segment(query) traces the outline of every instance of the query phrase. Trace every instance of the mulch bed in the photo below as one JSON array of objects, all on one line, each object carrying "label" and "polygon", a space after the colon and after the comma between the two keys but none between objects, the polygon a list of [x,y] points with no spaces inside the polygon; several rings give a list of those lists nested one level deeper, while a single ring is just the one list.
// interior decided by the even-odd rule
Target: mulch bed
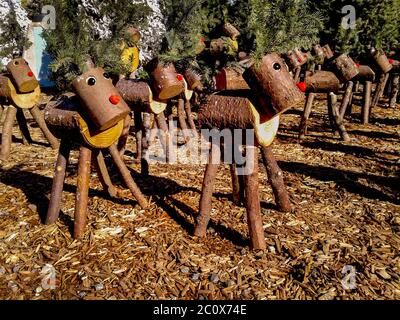
[{"label": "mulch bed", "polygon": [[[0,299],[322,299],[400,299],[400,182],[399,178],[400,154],[400,108],[390,109],[384,105],[374,108],[370,125],[361,125],[359,119],[360,107],[354,106],[353,114],[345,123],[353,142],[344,143],[330,131],[326,103],[321,99],[311,115],[308,134],[304,142],[298,143],[296,129],[300,120],[300,109],[295,109],[282,116],[281,130],[273,147],[280,165],[284,172],[294,209],[293,213],[281,213],[275,210],[274,199],[263,168],[260,174],[263,221],[268,248],[267,252],[252,252],[249,248],[245,209],[234,205],[231,200],[231,190],[228,165],[218,173],[212,213],[212,221],[205,239],[192,238],[193,218],[197,214],[204,165],[150,165],[150,177],[140,178],[140,165],[130,156],[134,150],[134,139],[130,137],[126,161],[142,190],[152,199],[150,210],[142,211],[134,200],[114,200],[107,197],[94,174],[91,183],[88,226],[83,241],[74,241],[71,236],[77,163],[77,151],[73,152],[67,178],[60,218],[55,225],[47,226],[41,223],[47,209],[56,154],[45,142],[38,128],[31,127],[35,144],[26,146],[21,143],[19,131],[15,127],[11,158],[0,169]],[[56,270],[56,289],[48,289],[42,284],[43,268],[46,264]],[[346,290],[341,282],[346,276],[341,270],[349,265],[356,271],[355,288]],[[119,175],[113,174],[114,181],[118,181]]]}]

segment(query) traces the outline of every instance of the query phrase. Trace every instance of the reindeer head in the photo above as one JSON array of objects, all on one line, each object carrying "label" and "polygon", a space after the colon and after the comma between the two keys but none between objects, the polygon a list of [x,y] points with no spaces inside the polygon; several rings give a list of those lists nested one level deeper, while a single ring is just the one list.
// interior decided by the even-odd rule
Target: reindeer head
[{"label": "reindeer head", "polygon": [[99,131],[105,130],[113,126],[126,117],[126,116],[130,111],[130,109],[126,103],[121,97],[106,72],[101,68],[92,68],[83,74],[77,77],[72,83],[73,88],[80,99],[82,105],[93,124]]},{"label": "reindeer head", "polygon": [[8,72],[10,75],[10,79],[19,93],[29,93],[34,91],[39,85],[39,84],[34,74],[28,64],[26,60],[22,58],[17,58],[10,61],[6,67]]}]

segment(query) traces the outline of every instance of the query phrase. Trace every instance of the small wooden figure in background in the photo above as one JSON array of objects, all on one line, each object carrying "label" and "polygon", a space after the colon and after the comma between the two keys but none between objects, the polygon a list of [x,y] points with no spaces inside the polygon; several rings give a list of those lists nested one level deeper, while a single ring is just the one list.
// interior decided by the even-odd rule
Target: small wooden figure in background
[{"label": "small wooden figure in background", "polygon": [[[12,129],[16,118],[23,137],[24,143],[28,143],[33,142],[31,138],[24,114],[24,110],[28,110],[53,148],[58,148],[58,140],[51,134],[46,125],[42,114],[37,105],[39,103],[41,92],[39,84],[36,78],[28,64],[23,58],[17,58],[10,61],[7,66],[7,73],[0,75],[0,105],[10,104],[6,110],[6,114],[2,132],[2,140],[0,158],[2,160],[6,160],[10,153],[12,138]],[[0,107],[1,111],[4,108]]]},{"label": "small wooden figure in background", "polygon": [[303,52],[297,48],[293,48],[295,49],[289,51],[284,57],[289,68],[289,71],[293,72],[295,83],[298,83],[300,78],[302,67],[302,66],[306,64],[309,58],[308,54]]},{"label": "small wooden figure in background", "polygon": [[[258,180],[258,154],[255,149],[260,146],[269,177],[279,209],[283,211],[291,211],[291,206],[283,179],[283,175],[277,164],[270,147],[278,130],[280,114],[304,100],[304,95],[296,86],[282,59],[275,52],[265,56],[259,64],[255,64],[245,71],[243,75],[251,90],[247,96],[255,96],[250,98],[232,96],[210,95],[201,106],[198,114],[200,127],[214,129],[254,129],[255,139],[255,145],[245,145],[248,156],[247,160],[253,169],[248,175],[244,175],[241,180],[236,173],[236,164],[231,165],[233,192],[233,197],[237,203],[243,200],[246,207],[252,249],[266,249],[261,213]],[[210,217],[213,191],[216,176],[219,166],[221,153],[219,146],[212,143],[204,177],[200,202],[199,214],[196,219],[195,235],[201,237],[205,236]],[[240,148],[238,144],[233,149]]]},{"label": "small wooden figure in background", "polygon": [[79,148],[79,157],[77,185],[75,207],[74,238],[83,238],[87,217],[88,195],[92,157],[100,180],[105,190],[114,198],[117,194],[116,189],[112,183],[103,159],[102,150],[108,150],[125,183],[142,208],[146,208],[149,204],[134,181],[119,152],[116,143],[121,135],[123,128],[123,122],[130,110],[102,68],[93,68],[89,67],[87,71],[75,79],[72,83],[76,95],[70,94],[48,104],[45,110],[45,120],[50,129],[61,141],[58,157],[56,164],[50,201],[45,224],[52,224],[58,219],[67,164],[73,144],[77,144]]},{"label": "small wooden figure in background", "polygon": [[375,66],[380,73],[381,73],[378,84],[377,84],[374,95],[371,105],[371,108],[377,106],[384,93],[385,88],[389,80],[390,76],[390,72],[393,67],[385,53],[380,50],[373,48],[372,47],[370,52],[375,64]]},{"label": "small wooden figure in background", "polygon": [[[346,142],[351,141],[343,123],[343,116],[348,104],[353,91],[353,80],[359,73],[358,67],[354,61],[346,54],[341,54],[335,58],[331,57],[329,62],[329,66],[332,71],[325,71],[307,72],[305,78],[304,82],[299,84],[307,91],[307,99],[299,127],[299,138],[300,140],[304,138],[307,132],[307,121],[311,113],[314,99],[318,93],[327,93],[328,109],[328,113],[331,126],[334,132],[339,132],[342,139]],[[337,103],[337,94],[341,87],[343,82],[345,82],[346,89],[342,101],[342,105],[339,110]],[[325,49],[325,52],[329,52],[330,49]]]}]

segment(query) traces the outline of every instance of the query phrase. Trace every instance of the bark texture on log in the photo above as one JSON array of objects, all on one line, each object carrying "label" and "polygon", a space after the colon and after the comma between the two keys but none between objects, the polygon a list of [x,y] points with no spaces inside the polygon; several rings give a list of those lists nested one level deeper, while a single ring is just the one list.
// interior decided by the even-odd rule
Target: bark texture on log
[{"label": "bark texture on log", "polygon": [[260,149],[262,154],[264,164],[267,172],[269,184],[271,185],[275,198],[276,203],[279,211],[284,212],[290,212],[292,209],[289,196],[283,177],[283,173],[278,164],[273,153],[272,147],[265,147]]},{"label": "bark texture on log", "polygon": [[184,76],[188,84],[188,88],[191,90],[197,91],[199,92],[203,91],[203,86],[201,81],[202,81],[201,75],[197,73],[197,72],[190,68],[186,68],[183,73]]},{"label": "bark texture on log", "polygon": [[147,82],[139,80],[129,79],[120,79],[116,85],[116,89],[118,90],[122,97],[133,109],[138,108],[149,108],[150,104],[153,100],[153,95],[150,87]]},{"label": "bark texture on log", "polygon": [[183,92],[184,89],[183,76],[181,80],[173,64],[162,65],[159,61],[155,59],[149,63],[146,67],[149,73],[152,80],[152,87],[156,94],[156,97],[160,100],[167,100],[177,96]]},{"label": "bark texture on log", "polygon": [[58,156],[55,166],[55,170],[52,185],[50,200],[45,223],[47,224],[51,224],[55,223],[58,218],[60,210],[62,197],[62,193],[65,179],[66,170],[71,149],[70,141],[66,140],[61,140]]},{"label": "bark texture on log", "polygon": [[316,92],[320,93],[327,92],[335,92],[339,91],[340,87],[340,81],[333,72],[327,71],[316,71],[315,73],[307,72],[306,73],[305,81],[308,92]]},{"label": "bark texture on log", "polygon": [[244,79],[242,75],[244,71],[239,68],[231,67],[233,68],[224,68],[217,74],[215,78],[216,80],[216,86],[217,90],[249,90],[250,88],[246,81]]},{"label": "bark texture on log", "polygon": [[285,67],[283,61],[276,53],[265,55],[259,65],[255,64],[244,72],[243,76],[256,97],[254,105],[257,107],[264,116],[264,120],[268,120],[304,101],[305,97],[303,93],[299,90],[287,69]]},{"label": "bark texture on log", "polygon": [[289,68],[289,70],[293,70],[303,65],[307,62],[308,58],[307,58],[305,53],[301,52],[298,48],[295,48],[295,49],[288,52],[285,56],[285,58]]},{"label": "bark texture on log", "polygon": [[126,115],[130,113],[130,109],[126,103],[121,97],[117,89],[113,85],[110,79],[105,75],[105,71],[101,68],[94,68],[77,77],[72,83],[72,85],[80,100],[82,105],[90,120],[97,130],[102,131],[111,128],[126,117]]},{"label": "bark texture on log", "polygon": [[1,147],[0,160],[7,160],[10,154],[12,139],[12,131],[14,124],[16,118],[17,110],[15,107],[10,105],[6,110],[6,116],[3,124],[2,133],[2,140]]},{"label": "bark texture on log", "polygon": [[354,79],[354,80],[363,81],[374,81],[375,79],[375,72],[368,66],[364,65],[360,65],[358,69],[359,69],[359,73]]},{"label": "bark texture on log", "polygon": [[316,44],[318,45],[314,45],[312,49],[312,54],[313,54],[315,59],[315,63],[321,65],[324,63],[325,58],[325,54],[323,49],[320,44]]},{"label": "bark texture on log", "polygon": [[[245,203],[247,214],[247,221],[249,229],[250,240],[252,249],[256,249],[262,250],[266,249],[266,245],[262,220],[261,211],[259,191],[258,172],[258,149],[251,146],[247,146],[247,161],[248,161],[253,163],[253,169],[250,175],[244,175]],[[253,150],[249,150],[250,148],[254,148]]]},{"label": "bark texture on log", "polygon": [[74,237],[75,239],[79,239],[83,238],[84,233],[86,224],[87,217],[88,203],[89,186],[91,166],[91,162],[92,150],[84,146],[80,146],[78,168],[77,187],[75,197],[75,204]]},{"label": "bark texture on log", "polygon": [[199,208],[199,213],[196,219],[195,227],[194,231],[194,235],[200,237],[204,237],[206,234],[207,227],[210,219],[210,215],[212,206],[212,197],[216,175],[217,173],[221,156],[221,152],[219,146],[212,144],[209,156],[208,163],[206,166],[205,172],[203,180]]},{"label": "bark texture on log", "polygon": [[198,120],[200,128],[216,128],[221,130],[226,128],[231,129],[249,129],[254,128],[255,123],[255,119],[250,106],[251,102],[246,98],[211,95],[207,97],[205,101],[201,106],[198,113]]},{"label": "bark texture on log", "polygon": [[334,57],[334,53],[333,52],[328,44],[327,44],[322,47],[322,48],[324,52],[325,58],[328,60]]},{"label": "bark texture on log", "polygon": [[358,75],[359,71],[355,63],[348,55],[344,54],[342,54],[335,59],[331,62],[336,71],[336,74],[340,80],[344,81],[343,82],[352,80],[352,79]]},{"label": "bark texture on log", "polygon": [[235,26],[234,27],[231,23],[225,22],[222,29],[224,33],[232,39],[235,40],[239,35],[240,37],[240,32],[237,30]]},{"label": "bark texture on log", "polygon": [[7,101],[11,102],[16,106],[20,108],[27,109],[31,108],[37,104],[40,98],[41,92],[40,86],[37,86],[32,92],[26,93],[19,93],[10,79],[4,75],[0,75],[0,98]]},{"label": "bark texture on log", "polygon": [[143,209],[145,209],[148,207],[148,203],[145,197],[142,193],[141,191],[134,181],[128,169],[120,156],[120,155],[116,146],[117,145],[113,145],[108,148],[112,157],[112,158],[122,177],[124,181],[124,182],[130,190],[132,194]]},{"label": "bark texture on log", "polygon": [[393,66],[390,63],[387,57],[384,53],[377,51],[375,51],[374,55],[373,53],[373,58],[376,64],[380,69],[383,73],[387,73],[392,70]]},{"label": "bark texture on log", "polygon": [[40,85],[31,69],[25,59],[21,58],[17,58],[12,60],[7,64],[6,68],[10,75],[10,79],[11,79],[16,88],[18,93],[28,93],[33,91]]}]

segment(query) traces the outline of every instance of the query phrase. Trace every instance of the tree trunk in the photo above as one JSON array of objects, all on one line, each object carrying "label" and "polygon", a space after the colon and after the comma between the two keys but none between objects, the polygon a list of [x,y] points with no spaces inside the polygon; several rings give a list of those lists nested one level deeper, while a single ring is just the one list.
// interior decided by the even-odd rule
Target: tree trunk
[{"label": "tree trunk", "polygon": [[71,144],[67,139],[63,139],[60,144],[57,161],[56,162],[53,180],[51,193],[50,200],[45,223],[47,224],[51,224],[55,223],[59,216],[60,209],[61,205],[62,195],[68,161],[71,149]]},{"label": "tree trunk", "polygon": [[261,149],[264,163],[268,176],[269,184],[271,185],[275,198],[276,203],[279,211],[284,212],[290,212],[292,209],[290,201],[289,196],[283,177],[283,173],[278,164],[274,156],[273,152],[272,147],[265,147]]},{"label": "tree trunk", "polygon": [[17,110],[14,106],[10,105],[6,110],[6,116],[3,124],[2,135],[2,142],[1,147],[0,160],[6,160],[9,156],[11,148],[12,138],[12,132],[14,124],[16,118]]},{"label": "tree trunk", "polygon": [[199,209],[199,213],[196,219],[196,223],[194,233],[194,235],[200,237],[204,237],[206,234],[207,227],[210,219],[210,215],[212,206],[212,197],[214,186],[215,180],[219,166],[221,156],[221,152],[219,146],[212,144],[211,147],[208,164],[206,166],[202,187]]},{"label": "tree trunk", "polygon": [[87,219],[88,201],[89,187],[91,166],[91,162],[92,150],[82,145],[79,152],[78,174],[77,181],[77,186],[75,198],[75,209],[74,232],[74,238],[79,239],[83,238],[84,233]]},{"label": "tree trunk", "polygon": [[143,209],[145,209],[148,207],[148,203],[146,199],[139,188],[134,181],[130,173],[129,169],[128,169],[123,161],[120,156],[117,148],[116,145],[113,145],[108,148],[115,164],[117,167],[125,183],[130,190],[132,194]]},{"label": "tree trunk", "polygon": [[315,93],[311,92],[307,94],[308,95],[306,104],[304,110],[301,120],[299,128],[299,138],[300,140],[305,138],[305,136],[307,133],[307,122],[309,117],[311,113],[313,102],[316,95]]},{"label": "tree trunk", "polygon": [[37,106],[34,107],[29,110],[31,114],[37,123],[42,132],[52,147],[53,149],[57,149],[59,146],[59,142],[49,130],[46,124],[43,113],[39,110]]},{"label": "tree trunk", "polygon": [[368,124],[369,122],[370,112],[371,102],[372,82],[370,81],[366,81],[364,87],[364,91],[363,104],[361,116],[362,118],[362,123],[364,124]]}]

